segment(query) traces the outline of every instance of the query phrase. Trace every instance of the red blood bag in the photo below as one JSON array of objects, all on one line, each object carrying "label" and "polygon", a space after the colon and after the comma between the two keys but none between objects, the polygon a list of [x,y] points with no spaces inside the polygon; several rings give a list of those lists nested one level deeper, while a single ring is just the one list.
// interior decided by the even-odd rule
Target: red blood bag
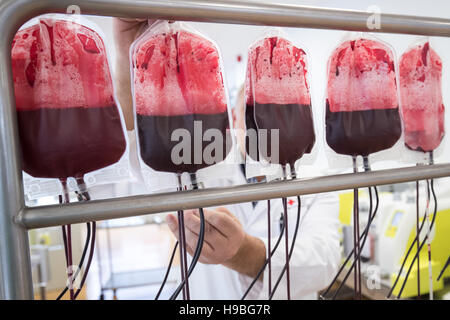
[{"label": "red blood bag", "polygon": [[[180,174],[184,172],[194,173],[198,170],[222,161],[231,149],[225,145],[229,132],[229,123],[226,94],[224,86],[218,49],[212,42],[193,31],[187,29],[179,22],[171,23],[159,21],[137,40],[132,49],[133,96],[141,161],[154,170]],[[211,129],[215,130],[218,147],[211,162],[204,158],[204,153],[211,141],[207,136]],[[179,145],[182,134],[187,146],[182,152],[174,152]]]},{"label": "red blood bag", "polygon": [[[250,47],[248,55],[248,62],[246,80],[246,125],[247,131],[253,129],[258,132],[258,155],[252,155],[251,147],[248,139],[246,148],[248,153],[254,160],[260,155],[268,161],[273,162],[273,148],[278,148],[278,164],[284,165],[290,164],[292,169],[296,160],[300,159],[305,153],[310,153],[315,141],[315,135],[312,115],[310,94],[307,79],[307,67],[306,54],[302,49],[295,46],[289,41],[279,36],[271,36],[258,41]],[[274,129],[279,131],[279,146],[272,146],[272,134]],[[267,140],[261,139],[261,129],[267,130]]]},{"label": "red blood bag", "polygon": [[401,135],[401,121],[398,108],[397,88],[393,53],[386,45],[378,41],[361,38],[344,42],[335,49],[330,58],[328,68],[328,79],[326,109],[326,140],[329,146],[336,152],[340,154],[354,156],[365,156],[391,147],[397,142]]},{"label": "red blood bag", "polygon": [[87,27],[70,21],[51,19],[40,19],[39,23],[17,32],[12,45],[12,64],[19,132],[22,150],[23,170],[34,177],[65,179],[69,177],[82,178],[84,174],[113,164],[119,160],[125,151],[126,145],[120,114],[113,95],[113,86],[103,41],[96,32]]},{"label": "red blood bag", "polygon": [[411,48],[403,54],[400,60],[400,79],[401,109],[404,126],[405,143],[408,148],[424,152],[430,152],[437,148],[441,142],[444,136],[444,113],[445,109],[443,103],[441,78],[442,80],[442,63],[441,59],[438,55],[430,46],[429,42]]}]

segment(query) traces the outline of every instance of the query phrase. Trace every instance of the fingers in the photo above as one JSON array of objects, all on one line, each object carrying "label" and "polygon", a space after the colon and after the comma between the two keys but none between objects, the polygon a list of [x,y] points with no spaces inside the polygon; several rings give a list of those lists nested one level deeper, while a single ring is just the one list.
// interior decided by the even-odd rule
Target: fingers
[{"label": "fingers", "polygon": [[[210,224],[206,218],[206,213],[205,215],[205,228],[204,237],[205,241],[210,244],[213,250],[226,240],[225,236],[211,224]],[[194,211],[190,210],[185,212],[185,224],[187,229],[196,234],[198,234],[200,227],[201,222],[199,217]]]},{"label": "fingers", "polygon": [[[198,231],[193,231],[186,227],[186,216],[185,218],[185,231],[186,245],[186,249],[189,255],[193,256],[197,247],[198,241]],[[210,243],[205,239],[204,240],[201,255],[199,261],[203,263],[210,263],[210,258],[213,254],[214,249]],[[178,219],[172,214],[168,214],[166,217],[166,223],[168,224],[169,228],[179,242],[179,230]]]},{"label": "fingers", "polygon": [[216,210],[224,213],[240,224],[241,224],[241,223],[238,218],[225,207],[217,207]]},{"label": "fingers", "polygon": [[[197,247],[198,239],[198,234],[197,234],[187,228],[185,230],[186,244],[191,250],[190,254],[192,255],[196,251],[191,249],[193,249]],[[210,254],[214,250],[212,246],[205,238],[204,241],[201,255],[206,255]]]},{"label": "fingers", "polygon": [[[211,248],[207,243],[205,240],[203,243],[201,254],[200,257],[198,261],[202,263],[208,264],[215,263],[212,259],[214,256],[213,252]],[[190,240],[189,244],[187,239],[186,248],[187,251],[190,256],[194,256],[196,247],[197,247],[197,242],[194,245]],[[197,241],[199,241],[197,237],[195,241]]]},{"label": "fingers", "polygon": [[178,235],[178,221],[173,214],[168,214],[165,219],[168,226],[171,231],[177,239],[179,242]]},{"label": "fingers", "polygon": [[228,238],[233,236],[238,228],[241,228],[241,224],[234,215],[225,208],[218,208],[213,210],[209,209],[210,210],[204,210],[205,220],[221,233],[224,237]]},{"label": "fingers", "polygon": [[[203,210],[205,218],[205,239],[210,243],[213,250],[212,255],[209,257],[211,262],[216,264],[226,262],[237,253],[245,237],[245,233],[240,223],[232,213],[225,208],[220,208],[216,209],[205,209]],[[186,227],[191,228],[191,232],[198,233],[200,223],[199,210],[187,210],[185,213],[185,217]]]},{"label": "fingers", "polygon": [[[188,220],[192,223],[192,228],[193,226],[194,230],[199,230],[200,226],[200,214],[198,209],[193,209],[195,210],[188,210],[184,213],[188,216],[189,216]],[[209,222],[208,217],[210,216],[210,212],[204,208],[203,213],[204,211],[205,225],[205,233],[211,233],[218,232],[222,237],[227,238],[227,237],[221,230],[217,229],[214,225]]]}]

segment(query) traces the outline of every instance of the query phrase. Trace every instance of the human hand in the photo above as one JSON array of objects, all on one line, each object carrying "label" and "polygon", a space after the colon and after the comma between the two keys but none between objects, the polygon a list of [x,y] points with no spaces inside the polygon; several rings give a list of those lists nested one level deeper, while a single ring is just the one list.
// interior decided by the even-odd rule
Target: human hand
[{"label": "human hand", "polygon": [[[205,227],[204,242],[201,255],[199,261],[208,264],[221,264],[226,262],[234,257],[243,243],[246,235],[239,220],[230,212],[225,207],[214,209],[204,209],[205,223]],[[199,209],[195,210],[185,210],[184,215],[186,242],[187,251],[191,256],[195,251],[197,244],[200,227]],[[167,215],[166,220],[170,229],[178,239],[179,234],[178,225],[178,220],[172,215]]]},{"label": "human hand", "polygon": [[[205,233],[203,246],[199,261],[206,264],[220,264],[239,272],[251,276],[255,276],[264,262],[265,258],[265,244],[259,239],[248,235],[244,230],[240,222],[228,209],[222,207],[215,209],[204,209],[205,223]],[[199,210],[184,210],[184,215],[186,242],[186,250],[192,256],[197,245],[200,226]],[[178,221],[174,215],[167,215],[166,220],[170,229],[178,239]]]}]

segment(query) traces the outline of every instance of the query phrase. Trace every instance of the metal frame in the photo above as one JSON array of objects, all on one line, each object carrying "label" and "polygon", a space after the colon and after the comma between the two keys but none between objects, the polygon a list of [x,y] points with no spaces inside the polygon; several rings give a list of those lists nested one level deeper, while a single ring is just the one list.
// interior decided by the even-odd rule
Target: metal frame
[{"label": "metal frame", "polygon": [[0,151],[0,299],[32,299],[33,295],[27,230],[32,228],[122,217],[191,208],[316,193],[373,185],[390,184],[423,179],[450,176],[450,164],[435,165],[387,170],[365,173],[337,175],[296,181],[288,181],[232,187],[122,198],[69,205],[27,208],[24,203],[20,154],[10,61],[10,50],[13,37],[20,26],[29,19],[42,13],[65,13],[68,6],[78,4],[83,14],[144,18],[150,18],[259,25],[265,25],[409,34],[450,37],[450,20],[444,19],[385,14],[381,14],[381,30],[368,30],[366,22],[372,13],[291,5],[269,4],[248,1],[190,0],[164,0],[158,1],[144,0],[4,0],[0,4],[0,28],[3,38],[0,45]]}]

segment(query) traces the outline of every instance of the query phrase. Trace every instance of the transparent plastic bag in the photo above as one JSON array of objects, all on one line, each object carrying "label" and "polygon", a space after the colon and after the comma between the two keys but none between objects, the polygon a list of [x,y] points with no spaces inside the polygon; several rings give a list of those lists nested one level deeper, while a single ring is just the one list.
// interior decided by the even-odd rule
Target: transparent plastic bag
[{"label": "transparent plastic bag", "polygon": [[402,127],[397,86],[396,61],[393,49],[388,45],[369,34],[351,33],[345,36],[343,40],[334,50],[329,58],[327,74],[327,90],[325,104],[325,141],[327,156],[331,167],[351,167],[351,159],[360,156],[368,162],[369,155],[373,162],[379,160],[398,160],[402,133]]},{"label": "transparent plastic bag", "polygon": [[316,139],[309,82],[309,74],[307,54],[303,46],[293,43],[280,28],[269,28],[263,36],[250,46],[248,53],[248,60],[245,88],[246,146],[246,174],[247,178],[264,175],[269,180],[279,178],[289,173],[295,177],[297,161],[307,154],[311,154]]},{"label": "transparent plastic bag", "polygon": [[38,17],[25,24],[17,33],[12,44],[12,64],[19,132],[22,152],[25,192],[29,200],[45,196],[60,195],[67,186],[67,179],[73,177],[77,183],[76,189],[86,191],[92,185],[107,184],[129,179],[128,148],[123,117],[115,95],[106,48],[96,26],[80,16],[53,14]]},{"label": "transparent plastic bag", "polygon": [[228,176],[233,168],[227,164],[231,156],[230,150],[233,144],[233,137],[230,126],[230,114],[221,56],[216,44],[183,22],[156,21],[132,44],[130,51],[133,101],[139,157],[144,180],[148,188],[152,191],[172,190],[183,185],[190,185],[190,180],[195,176],[196,183]]},{"label": "transparent plastic bag", "polygon": [[444,144],[442,141],[445,135],[445,110],[442,93],[442,74],[443,66],[442,59],[433,47],[429,37],[420,37],[406,50],[400,58],[399,65],[399,75],[401,106],[400,108],[404,125],[404,137],[406,149],[402,154],[403,158],[406,162],[420,163],[433,162],[433,157],[442,153]]}]

